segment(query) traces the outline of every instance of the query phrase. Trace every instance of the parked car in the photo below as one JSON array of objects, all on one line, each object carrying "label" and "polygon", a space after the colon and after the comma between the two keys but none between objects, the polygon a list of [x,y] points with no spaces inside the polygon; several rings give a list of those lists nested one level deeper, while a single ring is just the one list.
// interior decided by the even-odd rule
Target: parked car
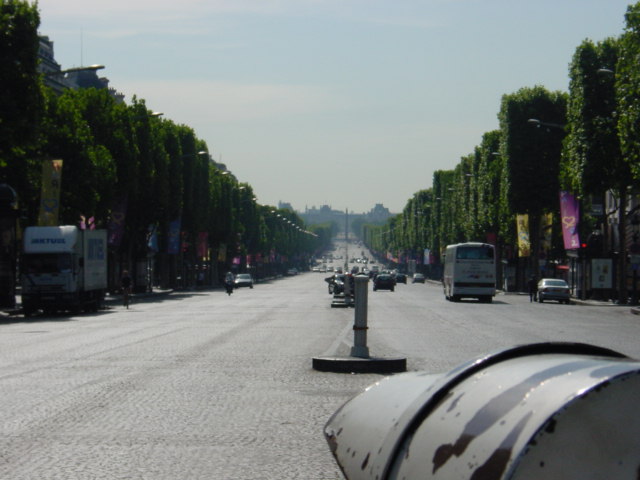
[{"label": "parked car", "polygon": [[394,278],[395,276],[395,282],[397,283],[401,283],[406,284],[407,282],[407,278],[406,274],[400,272],[396,272]]},{"label": "parked car", "polygon": [[392,275],[387,273],[381,273],[374,277],[373,284],[373,290],[376,291],[380,289],[384,289],[389,290],[393,292],[395,288],[396,283]]},{"label": "parked car", "polygon": [[542,303],[546,300],[555,300],[562,303],[570,304],[570,291],[566,281],[561,279],[549,278],[543,278],[538,283],[538,291],[537,293],[539,302]]},{"label": "parked car", "polygon": [[421,273],[415,273],[412,278],[412,283],[425,283],[425,276]]},{"label": "parked car", "polygon": [[234,286],[235,288],[244,287],[248,287],[252,289],[254,284],[253,278],[252,278],[251,274],[245,273],[241,273],[235,276]]}]

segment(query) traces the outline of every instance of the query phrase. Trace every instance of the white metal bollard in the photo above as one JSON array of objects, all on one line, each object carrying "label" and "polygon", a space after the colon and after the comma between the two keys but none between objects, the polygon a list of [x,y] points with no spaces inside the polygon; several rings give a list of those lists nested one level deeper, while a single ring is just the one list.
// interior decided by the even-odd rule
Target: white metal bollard
[{"label": "white metal bollard", "polygon": [[367,346],[367,329],[368,289],[369,277],[365,275],[355,275],[355,298],[354,331],[354,345],[351,350],[351,357],[369,358],[369,350]]}]

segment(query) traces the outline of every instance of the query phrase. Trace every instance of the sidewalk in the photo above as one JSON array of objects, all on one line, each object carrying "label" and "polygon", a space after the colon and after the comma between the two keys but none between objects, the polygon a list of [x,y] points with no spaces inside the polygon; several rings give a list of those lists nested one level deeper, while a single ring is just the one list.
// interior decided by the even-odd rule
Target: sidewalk
[{"label": "sidewalk", "polygon": [[[159,296],[164,296],[168,295],[172,293],[177,290],[171,289],[166,289],[166,290],[155,288],[150,292],[137,293],[131,294],[131,299],[142,298],[149,298]],[[107,293],[104,300],[103,305],[107,305],[122,304],[123,300],[122,294],[116,294],[112,295]]]},{"label": "sidewalk", "polygon": [[[589,299],[580,299],[576,297],[571,297],[570,302],[576,305],[598,307],[631,307],[629,312],[636,315],[640,315],[640,306],[633,306],[629,304],[625,304],[621,305],[616,303],[612,301],[604,301]],[[500,290],[496,293],[504,295],[517,295],[528,296],[528,292],[505,292]]]},{"label": "sidewalk", "polygon": [[[630,313],[637,315],[640,315],[640,305],[634,306],[627,304],[622,306],[611,301],[602,301],[589,299],[587,300],[583,300],[576,297],[571,297],[571,303],[576,305],[602,307],[630,307]],[[496,290],[496,295],[516,295],[529,296],[528,292],[527,292]],[[433,280],[427,279],[427,282],[436,285],[441,285],[441,282]]]},{"label": "sidewalk", "polygon": [[[176,291],[192,291],[187,289],[182,290],[178,289],[163,289],[155,288],[150,292],[138,293],[132,294],[132,299],[148,298],[164,296],[168,295]],[[16,306],[13,308],[0,308],[0,317],[5,316],[16,316],[22,314],[22,304],[20,294],[16,295]],[[113,294],[106,293],[103,303],[103,308],[114,305],[121,305],[123,301],[121,294]],[[215,287],[211,287],[211,289],[215,289]],[[196,289],[192,290],[196,292]]]}]

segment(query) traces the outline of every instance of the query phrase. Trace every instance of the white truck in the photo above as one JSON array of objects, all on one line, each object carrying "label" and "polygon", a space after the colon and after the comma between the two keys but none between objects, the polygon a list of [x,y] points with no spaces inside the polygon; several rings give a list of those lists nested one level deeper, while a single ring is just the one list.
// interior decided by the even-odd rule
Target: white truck
[{"label": "white truck", "polygon": [[97,311],[102,304],[107,287],[107,230],[82,230],[74,226],[36,227],[26,227],[24,234],[24,246],[21,264],[22,304],[24,315],[29,316],[39,309],[47,313],[65,310],[75,313],[82,311]]}]

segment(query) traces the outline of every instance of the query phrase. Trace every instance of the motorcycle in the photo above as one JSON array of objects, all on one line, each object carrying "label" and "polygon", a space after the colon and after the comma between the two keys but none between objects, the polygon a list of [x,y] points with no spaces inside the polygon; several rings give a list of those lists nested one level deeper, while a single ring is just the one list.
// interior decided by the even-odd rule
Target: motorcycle
[{"label": "motorcycle", "polygon": [[229,283],[225,283],[225,285],[226,293],[230,296],[233,292],[233,284]]}]

